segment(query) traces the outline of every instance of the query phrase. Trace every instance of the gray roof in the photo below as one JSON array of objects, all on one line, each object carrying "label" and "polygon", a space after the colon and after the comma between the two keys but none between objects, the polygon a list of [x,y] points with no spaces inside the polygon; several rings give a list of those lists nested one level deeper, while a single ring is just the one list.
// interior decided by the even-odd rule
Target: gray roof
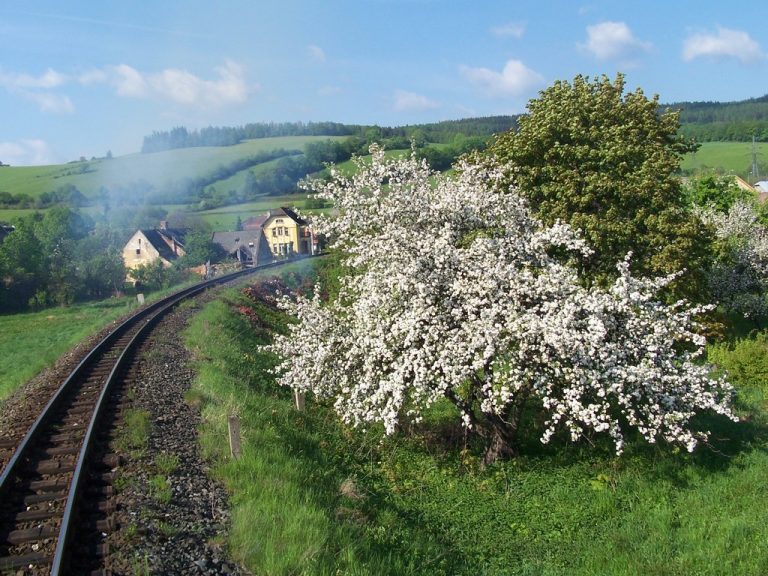
[{"label": "gray roof", "polygon": [[167,242],[173,244],[174,240],[183,250],[184,247],[179,236],[176,231],[153,229],[142,229],[141,231],[150,243],[159,253],[160,257],[168,261],[174,260],[179,257],[171,248]]},{"label": "gray roof", "polygon": [[214,232],[211,240],[226,250],[228,254],[234,253],[241,246],[249,247],[252,242],[256,248],[262,235],[261,229],[257,230],[228,231],[222,232]]}]

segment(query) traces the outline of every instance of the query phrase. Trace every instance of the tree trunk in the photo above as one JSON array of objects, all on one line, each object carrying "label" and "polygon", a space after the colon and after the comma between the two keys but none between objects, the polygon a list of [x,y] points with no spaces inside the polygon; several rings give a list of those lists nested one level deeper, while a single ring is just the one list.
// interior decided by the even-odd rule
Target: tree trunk
[{"label": "tree trunk", "polygon": [[509,409],[506,419],[498,414],[484,414],[488,440],[488,445],[483,460],[483,465],[491,464],[500,458],[510,458],[518,455],[517,441],[520,424],[529,394],[527,391],[522,391]]},{"label": "tree trunk", "polygon": [[511,458],[517,455],[516,437],[517,435],[517,427],[505,421],[500,417],[496,415],[486,415],[487,420],[486,427],[486,435],[488,439],[488,445],[483,458],[483,466],[491,464],[501,458]]}]

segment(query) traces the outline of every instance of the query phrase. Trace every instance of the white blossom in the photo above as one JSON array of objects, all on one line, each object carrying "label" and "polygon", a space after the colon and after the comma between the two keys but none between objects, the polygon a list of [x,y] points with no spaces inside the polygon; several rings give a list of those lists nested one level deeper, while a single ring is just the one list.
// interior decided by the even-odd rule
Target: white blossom
[{"label": "white blossom", "polygon": [[500,173],[463,162],[453,177],[437,175],[413,157],[387,162],[381,149],[372,148],[373,162],[349,177],[333,171],[331,181],[309,184],[319,197],[331,200],[339,211],[335,217],[322,218],[315,224],[345,255],[349,273],[343,277],[340,297],[326,304],[316,297],[283,300],[283,305],[299,319],[286,336],[277,336],[271,348],[283,359],[277,369],[280,384],[330,400],[344,421],[357,427],[380,421],[391,434],[403,418],[415,419],[436,400],[447,397],[455,402],[466,427],[491,415],[504,417],[523,395],[537,399],[545,414],[541,442],[548,442],[559,428],[576,440],[588,431],[608,433],[620,454],[628,428],[634,428],[651,443],[661,438],[692,450],[708,434],[691,429],[691,418],[699,411],[713,411],[735,420],[730,405],[733,388],[698,361],[704,343],[693,319],[703,308],[690,308],[684,301],[668,307],[655,296],[673,278],[639,279],[629,273],[629,257],[618,265],[620,275],[610,289],[584,288],[574,269],[550,255],[553,248],[568,250],[577,260],[591,253],[581,237],[564,223],[545,228],[531,216],[527,204],[514,190],[502,189]]},{"label": "white blossom", "polygon": [[713,226],[718,242],[719,251],[718,259],[710,271],[708,279],[713,296],[726,307],[738,312],[747,317],[768,317],[768,302],[765,295],[768,290],[768,230],[758,222],[758,216],[753,207],[743,201],[736,201],[726,214],[709,209],[701,209],[698,214],[704,222]]}]

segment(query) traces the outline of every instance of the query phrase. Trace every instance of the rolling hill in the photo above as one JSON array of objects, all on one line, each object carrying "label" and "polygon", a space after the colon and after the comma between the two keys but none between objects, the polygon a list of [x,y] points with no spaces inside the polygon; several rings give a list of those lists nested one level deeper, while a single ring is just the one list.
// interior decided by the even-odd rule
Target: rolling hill
[{"label": "rolling hill", "polygon": [[0,191],[16,194],[26,194],[33,198],[68,185],[74,186],[87,198],[94,198],[98,196],[102,187],[110,189],[134,188],[137,183],[159,190],[170,187],[178,180],[204,178],[218,168],[255,155],[283,149],[286,153],[300,153],[307,143],[334,139],[327,136],[293,136],[251,140],[232,146],[182,148],[152,153],[139,153],[108,159],[104,158],[60,165],[19,167],[7,166],[0,167]]}]

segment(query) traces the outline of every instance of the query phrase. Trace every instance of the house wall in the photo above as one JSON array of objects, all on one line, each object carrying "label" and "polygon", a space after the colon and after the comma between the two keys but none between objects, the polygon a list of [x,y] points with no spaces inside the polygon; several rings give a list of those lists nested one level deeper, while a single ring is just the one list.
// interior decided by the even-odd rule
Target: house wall
[{"label": "house wall", "polygon": [[[145,264],[148,264],[160,258],[160,254],[151,244],[146,237],[141,231],[137,231],[129,240],[123,248],[123,259],[125,267],[129,270]],[[163,258],[163,266],[169,266],[172,264]]]},{"label": "house wall", "polygon": [[269,245],[270,250],[274,255],[287,254],[299,254],[308,253],[306,238],[301,237],[300,235],[304,227],[300,227],[296,221],[285,215],[279,215],[268,218],[263,227],[265,237]]}]

